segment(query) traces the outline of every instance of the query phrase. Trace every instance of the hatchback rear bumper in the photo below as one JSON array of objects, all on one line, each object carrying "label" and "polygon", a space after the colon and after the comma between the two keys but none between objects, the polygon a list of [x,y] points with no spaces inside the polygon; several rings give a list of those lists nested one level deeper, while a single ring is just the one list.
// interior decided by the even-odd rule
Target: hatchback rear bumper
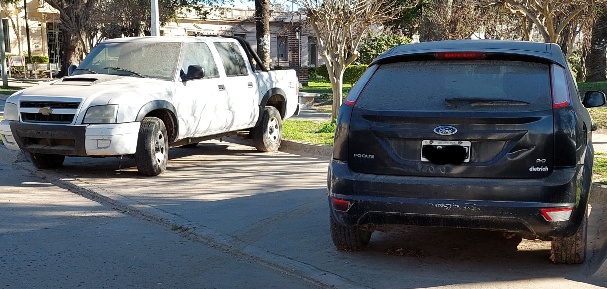
[{"label": "hatchback rear bumper", "polygon": [[[350,202],[348,211],[340,211],[331,206],[331,214],[338,223],[347,226],[368,224],[378,226],[397,224],[431,226],[473,228],[517,232],[526,236],[546,239],[552,236],[568,236],[574,234],[580,223],[582,214],[587,204],[589,183],[585,189],[581,182],[581,167],[555,170],[549,177],[538,179],[519,179],[511,180],[499,179],[387,176],[364,174],[352,172],[346,163],[332,160],[329,169],[329,193],[330,203],[333,198]],[[543,208],[568,208],[574,207],[570,220],[564,221],[548,221],[539,210]]]}]

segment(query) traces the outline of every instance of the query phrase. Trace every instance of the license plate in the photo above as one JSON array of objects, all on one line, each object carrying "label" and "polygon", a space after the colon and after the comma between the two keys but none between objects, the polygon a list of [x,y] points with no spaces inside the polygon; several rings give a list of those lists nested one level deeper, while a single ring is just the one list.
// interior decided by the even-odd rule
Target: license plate
[{"label": "license plate", "polygon": [[429,160],[425,158],[422,152],[423,152],[423,148],[426,146],[432,146],[437,148],[449,146],[460,146],[464,148],[465,152],[465,157],[464,162],[469,162],[470,160],[470,152],[471,142],[469,141],[454,141],[434,140],[423,140],[421,146],[420,154],[421,156],[421,161],[428,162]]}]

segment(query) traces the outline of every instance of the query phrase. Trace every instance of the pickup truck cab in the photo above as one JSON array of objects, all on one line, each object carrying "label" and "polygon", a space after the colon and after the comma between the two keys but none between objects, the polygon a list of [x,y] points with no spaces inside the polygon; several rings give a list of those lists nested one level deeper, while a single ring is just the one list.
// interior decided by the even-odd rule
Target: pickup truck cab
[{"label": "pickup truck cab", "polygon": [[194,146],[199,142],[242,130],[249,130],[257,149],[263,151],[277,151],[282,137],[282,120],[298,113],[298,81],[294,70],[268,71],[256,63],[261,63],[249,45],[241,39],[222,37],[139,37],[107,40],[95,47],[79,66],[70,68],[70,76],[23,90],[12,95],[6,100],[4,120],[0,121],[0,133],[6,147],[13,150],[23,150],[37,168],[54,168],[62,166],[65,156],[130,156],[135,157],[138,171],[145,175],[154,176],[166,171],[169,147]]}]

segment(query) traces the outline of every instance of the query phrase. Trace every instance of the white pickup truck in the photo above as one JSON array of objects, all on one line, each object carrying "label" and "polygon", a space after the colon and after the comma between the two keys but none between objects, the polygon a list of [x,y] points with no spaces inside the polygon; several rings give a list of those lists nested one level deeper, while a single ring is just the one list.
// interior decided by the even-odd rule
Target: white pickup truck
[{"label": "white pickup truck", "polygon": [[11,150],[23,150],[37,168],[54,168],[62,166],[66,156],[131,156],[135,158],[138,171],[144,175],[154,176],[166,171],[169,147],[182,146],[194,146],[201,141],[219,137],[235,131],[249,130],[257,149],[261,151],[275,151],[279,148],[282,136],[282,120],[299,113],[298,94],[298,80],[294,70],[268,71],[257,63],[262,63],[248,44],[239,38],[221,37],[141,37],[108,40],[95,47],[79,66],[70,66],[70,76],[23,90],[12,95],[6,100],[4,118],[0,123],[0,132],[4,145]]}]

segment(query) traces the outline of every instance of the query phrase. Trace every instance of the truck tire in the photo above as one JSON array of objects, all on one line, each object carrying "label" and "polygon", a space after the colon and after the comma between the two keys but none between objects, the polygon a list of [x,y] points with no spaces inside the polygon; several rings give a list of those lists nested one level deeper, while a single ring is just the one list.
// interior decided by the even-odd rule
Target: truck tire
[{"label": "truck tire", "polygon": [[36,153],[32,153],[28,152],[27,155],[30,160],[36,168],[41,169],[48,169],[57,168],[62,166],[65,158],[65,156],[61,155],[44,154]]},{"label": "truck tire", "polygon": [[167,132],[164,123],[159,119],[155,117],[145,117],[141,123],[141,124],[138,136],[135,158],[138,172],[144,175],[151,176],[156,176],[162,173],[166,170],[168,159],[168,151],[169,147],[168,143]]},{"label": "truck tire", "polygon": [[330,228],[332,240],[335,246],[338,250],[351,251],[357,251],[361,250],[366,247],[369,243],[372,233],[372,231],[362,229],[359,225],[351,226],[343,226],[337,223],[331,215],[330,220]]},{"label": "truck tire", "polygon": [[280,146],[282,138],[282,119],[277,109],[273,107],[265,107],[263,113],[261,121],[256,127],[252,129],[253,142],[257,150],[267,152],[277,152]]},{"label": "truck tire", "polygon": [[587,241],[587,221],[588,217],[586,210],[581,224],[576,233],[569,237],[553,237],[551,244],[551,253],[550,260],[555,263],[560,264],[582,264],[585,260]]}]

